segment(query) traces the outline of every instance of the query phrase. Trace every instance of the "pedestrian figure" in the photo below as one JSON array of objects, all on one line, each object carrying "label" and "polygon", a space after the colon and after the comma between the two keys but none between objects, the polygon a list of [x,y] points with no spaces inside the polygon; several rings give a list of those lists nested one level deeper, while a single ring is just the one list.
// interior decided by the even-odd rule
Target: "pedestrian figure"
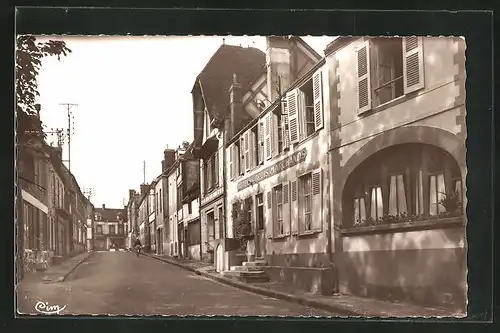
[{"label": "pedestrian figure", "polygon": [[138,237],[135,241],[135,242],[134,246],[136,251],[136,255],[139,256],[140,250],[142,246],[142,245],[139,238]]}]

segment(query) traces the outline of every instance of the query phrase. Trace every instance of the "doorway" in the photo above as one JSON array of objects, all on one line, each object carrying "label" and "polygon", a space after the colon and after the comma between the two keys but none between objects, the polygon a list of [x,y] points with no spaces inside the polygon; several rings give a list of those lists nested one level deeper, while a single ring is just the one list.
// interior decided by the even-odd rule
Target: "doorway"
[{"label": "doorway", "polygon": [[255,254],[256,258],[263,258],[266,251],[265,247],[264,224],[264,210],[263,193],[256,195],[256,220],[255,243]]}]

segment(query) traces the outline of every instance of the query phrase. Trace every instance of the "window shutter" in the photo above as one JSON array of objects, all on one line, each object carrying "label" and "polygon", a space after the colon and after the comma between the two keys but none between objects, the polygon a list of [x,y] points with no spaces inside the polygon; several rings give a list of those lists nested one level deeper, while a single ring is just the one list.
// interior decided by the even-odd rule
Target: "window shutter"
[{"label": "window shutter", "polygon": [[273,234],[273,223],[272,204],[272,191],[268,191],[270,192],[267,192],[267,212],[266,216],[265,233],[267,238],[272,238]]},{"label": "window shutter", "polygon": [[402,42],[403,54],[403,71],[404,93],[407,94],[420,89],[424,88],[424,76],[423,53],[423,41],[422,37],[411,36],[409,37],[404,37]]},{"label": "window shutter", "polygon": [[290,188],[291,186],[290,193],[290,200],[291,198],[290,207],[290,223],[291,233],[293,234],[297,234],[298,232],[298,195],[297,180],[295,180],[290,182]]},{"label": "window shutter", "polygon": [[234,157],[233,156],[234,144],[229,147],[229,171],[230,179],[233,179],[234,177],[234,165],[233,161]]},{"label": "window shutter", "polygon": [[297,89],[287,92],[288,121],[289,125],[289,144],[293,144],[299,142],[299,134],[300,128],[299,124],[298,103]]},{"label": "window shutter", "polygon": [[250,141],[249,143],[250,132],[248,131],[243,134],[245,135],[241,136],[244,138],[244,155],[245,171],[248,171],[250,168]]},{"label": "window shutter", "polygon": [[214,155],[214,175],[213,183],[218,185],[219,183],[219,151],[216,151]]},{"label": "window shutter", "polygon": [[258,162],[259,164],[263,164],[264,160],[264,120],[262,119],[260,119],[258,123]]},{"label": "window shutter", "polygon": [[290,235],[290,199],[289,186],[289,182],[286,182],[282,184],[282,190],[283,196],[282,201],[283,207],[283,226],[284,234],[286,235]]},{"label": "window shutter", "polygon": [[322,190],[323,192],[322,183],[322,170],[321,168],[312,172],[312,229],[321,229],[322,225],[322,212],[323,208],[322,201]]},{"label": "window shutter", "polygon": [[271,117],[272,113],[268,113],[265,117],[265,131],[264,135],[265,143],[265,158],[266,160],[270,159],[272,155],[271,144]]},{"label": "window shutter", "polygon": [[361,48],[357,49],[357,78],[358,82],[357,86],[358,104],[358,113],[366,112],[371,109],[371,90],[370,67],[370,58],[369,41],[366,41]]},{"label": "window shutter", "polygon": [[246,142],[244,134],[243,133],[240,138],[239,159],[240,157],[239,170],[239,175],[244,174],[245,168],[245,144]]},{"label": "window shutter", "polygon": [[271,154],[273,157],[279,154],[278,147],[278,139],[279,141],[278,134],[278,116],[273,112],[270,113],[271,121],[271,133],[272,137],[271,150]]},{"label": "window shutter", "polygon": [[287,149],[289,145],[289,140],[288,119],[288,110],[287,103],[286,99],[281,101],[281,107],[282,131],[283,149]]},{"label": "window shutter", "polygon": [[314,113],[315,131],[319,130],[319,129],[323,128],[324,121],[323,114],[323,93],[322,74],[321,69],[313,75],[313,91],[314,109]]}]

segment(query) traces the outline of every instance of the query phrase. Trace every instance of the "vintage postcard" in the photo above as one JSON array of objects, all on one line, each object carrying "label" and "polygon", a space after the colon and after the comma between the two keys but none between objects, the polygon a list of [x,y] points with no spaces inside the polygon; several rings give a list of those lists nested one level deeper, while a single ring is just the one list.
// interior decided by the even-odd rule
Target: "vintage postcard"
[{"label": "vintage postcard", "polygon": [[406,36],[383,37],[343,36],[18,36],[16,50],[17,186],[17,313],[37,315],[113,315],[389,317],[463,317],[467,315],[466,150],[465,38],[456,37]]}]

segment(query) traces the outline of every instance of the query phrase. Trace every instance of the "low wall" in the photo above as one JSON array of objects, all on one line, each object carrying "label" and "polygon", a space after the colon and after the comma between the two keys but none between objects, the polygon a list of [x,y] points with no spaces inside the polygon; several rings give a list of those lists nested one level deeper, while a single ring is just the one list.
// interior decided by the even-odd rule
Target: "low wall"
[{"label": "low wall", "polygon": [[335,284],[334,272],[332,268],[297,267],[275,266],[263,266],[263,270],[268,274],[272,281],[282,282],[293,285],[295,287],[301,290],[315,294],[328,296],[333,295]]}]

